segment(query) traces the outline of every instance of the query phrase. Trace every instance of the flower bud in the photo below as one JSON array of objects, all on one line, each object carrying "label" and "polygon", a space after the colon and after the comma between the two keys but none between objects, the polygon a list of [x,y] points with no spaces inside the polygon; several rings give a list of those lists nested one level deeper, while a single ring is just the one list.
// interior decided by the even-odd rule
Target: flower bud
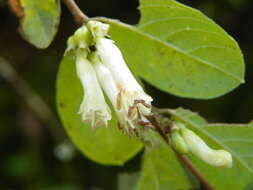
[{"label": "flower bud", "polygon": [[73,50],[77,50],[79,48],[88,48],[88,47],[91,42],[91,35],[89,31],[86,26],[83,26],[78,29],[77,29],[73,35],[68,38],[67,44],[67,48],[65,52],[65,54],[70,51]]},{"label": "flower bud", "polygon": [[205,162],[213,166],[220,167],[224,167],[228,168],[232,167],[232,157],[230,153],[224,150],[216,150],[212,149],[209,147],[207,145],[203,140],[192,131],[186,128],[182,128],[184,129],[181,129],[182,135],[185,141],[188,146],[190,151],[199,158]]},{"label": "flower bud", "polygon": [[95,41],[96,41],[101,38],[104,38],[107,34],[109,30],[109,27],[111,27],[107,24],[102,23],[97,21],[89,21],[87,24],[88,29],[90,30]]},{"label": "flower bud", "polygon": [[87,28],[86,26],[83,26],[76,30],[76,31],[73,36],[74,44],[79,48],[87,48],[91,42],[91,36],[90,32]]},{"label": "flower bud", "polygon": [[171,135],[171,137],[172,145],[177,152],[181,154],[184,154],[188,153],[189,150],[188,146],[185,142],[182,136],[180,135],[179,131],[173,131]]},{"label": "flower bud", "polygon": [[70,36],[67,41],[67,49],[65,50],[65,54],[70,51],[76,48],[76,44],[73,36]]}]

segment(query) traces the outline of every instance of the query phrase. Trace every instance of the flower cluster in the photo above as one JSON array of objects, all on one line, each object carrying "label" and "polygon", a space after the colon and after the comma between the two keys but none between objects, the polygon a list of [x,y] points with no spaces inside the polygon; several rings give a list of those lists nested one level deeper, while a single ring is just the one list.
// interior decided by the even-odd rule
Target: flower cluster
[{"label": "flower cluster", "polygon": [[[111,121],[111,111],[105,99],[104,93],[110,101],[119,121],[119,128],[130,135],[138,135],[145,140],[153,140],[145,138],[146,131],[137,125],[153,127],[147,118],[151,119],[151,106],[152,98],[145,93],[143,89],[134,77],[125,62],[120,50],[108,36],[109,25],[96,21],[89,21],[86,26],[79,28],[68,40],[68,46],[65,53],[71,52],[75,54],[77,75],[82,85],[84,96],[78,112],[81,116],[83,122],[90,124],[92,128],[103,127],[107,127],[109,119]],[[192,153],[208,164],[219,167],[232,167],[232,158],[231,154],[224,150],[215,150],[211,148],[198,136],[194,132],[187,128],[181,123],[175,122],[171,130],[171,140],[174,147],[179,153],[184,154],[190,152]]]},{"label": "flower cluster", "polygon": [[111,120],[111,111],[104,98],[104,92],[112,104],[119,121],[119,127],[129,134],[136,134],[138,131],[137,125],[141,122],[149,123],[145,116],[151,115],[151,106],[152,98],[144,92],[143,88],[139,85],[126,64],[120,50],[111,39],[108,38],[109,25],[96,21],[89,21],[86,26],[83,26],[76,31],[74,35],[69,38],[67,52],[75,50],[76,58],[76,71],[84,90],[84,97],[79,110],[79,114],[81,114],[83,122],[88,123],[94,128],[101,126],[107,126],[108,121]]}]

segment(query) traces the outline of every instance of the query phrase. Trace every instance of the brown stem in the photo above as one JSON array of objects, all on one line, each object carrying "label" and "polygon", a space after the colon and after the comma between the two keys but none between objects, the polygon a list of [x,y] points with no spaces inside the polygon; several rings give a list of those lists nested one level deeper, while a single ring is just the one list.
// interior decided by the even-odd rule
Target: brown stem
[{"label": "brown stem", "polygon": [[74,18],[76,23],[81,26],[82,25],[85,23],[87,23],[89,19],[89,17],[84,14],[78,6],[74,0],[62,0],[72,14]]},{"label": "brown stem", "polygon": [[16,92],[24,101],[27,107],[34,113],[37,118],[38,119],[44,123],[45,123],[55,140],[59,142],[63,140],[66,136],[59,131],[56,127],[58,127],[59,123],[51,109],[43,100],[32,88],[15,70],[4,58],[0,57],[0,75]]},{"label": "brown stem", "polygon": [[168,140],[167,136],[165,135],[161,127],[160,128],[160,124],[158,120],[155,115],[150,115],[152,116],[146,116],[146,117],[154,127],[155,129],[164,140],[168,143],[169,143]]},{"label": "brown stem", "polygon": [[214,188],[202,174],[193,164],[191,160],[185,155],[183,155],[179,153],[173,148],[172,148],[176,154],[178,158],[191,172],[199,181],[202,187],[204,187],[205,190],[215,190]]},{"label": "brown stem", "polygon": [[193,164],[189,158],[185,155],[180,154],[176,152],[177,157],[178,157],[183,164],[190,170],[199,181],[204,188],[206,190],[215,190],[214,188],[201,173]]},{"label": "brown stem", "polygon": [[[173,149],[175,152],[178,158],[192,173],[199,181],[201,185],[206,189],[204,190],[215,190],[214,188],[195,166],[193,164],[189,158],[185,155],[180,154],[174,149]],[[167,136],[162,129],[159,122],[156,117],[155,115],[151,116],[148,116],[147,118],[150,122],[154,126],[156,130],[164,140],[166,143],[170,145],[170,144],[168,140]]]}]

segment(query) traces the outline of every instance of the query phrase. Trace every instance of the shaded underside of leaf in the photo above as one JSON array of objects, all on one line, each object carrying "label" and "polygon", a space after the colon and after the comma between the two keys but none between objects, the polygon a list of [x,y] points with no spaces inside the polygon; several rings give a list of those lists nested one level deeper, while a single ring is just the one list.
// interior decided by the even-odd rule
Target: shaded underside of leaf
[{"label": "shaded underside of leaf", "polygon": [[190,181],[184,169],[177,159],[175,154],[172,150],[160,137],[153,133],[153,138],[160,142],[160,145],[151,148],[147,148],[144,155],[140,179],[135,190],[188,190],[194,187],[190,182]]},{"label": "shaded underside of leaf", "polygon": [[118,174],[118,178],[117,182],[118,182],[117,186],[118,188],[116,189],[121,190],[134,190],[134,189],[139,178],[139,172],[133,172],[129,173],[120,173]]},{"label": "shaded underside of leaf", "polygon": [[38,48],[45,48],[49,46],[56,34],[60,20],[60,11],[61,13],[60,5],[60,1],[58,0],[19,0],[20,4],[20,8],[21,6],[23,10],[23,15],[20,19],[20,31],[23,37],[29,42]]},{"label": "shaded underside of leaf", "polygon": [[224,149],[228,151],[232,154],[233,158],[233,167],[229,169],[221,168],[215,168],[208,165],[204,163],[191,154],[190,157],[193,160],[194,164],[217,190],[226,190],[228,189],[245,190],[253,183],[253,179],[252,150],[250,147],[252,147],[253,131],[253,124],[244,125],[230,124],[232,125],[224,124],[207,124],[207,122],[197,114],[193,112],[179,108],[179,109],[169,111],[173,118],[180,121],[185,123],[187,127],[196,132],[209,145],[213,148],[218,149]]},{"label": "shaded underside of leaf", "polygon": [[92,160],[102,164],[111,165],[121,165],[138,153],[142,149],[142,144],[134,138],[131,138],[123,134],[117,127],[117,122],[114,114],[107,128],[99,128],[93,131],[89,125],[81,123],[81,116],[77,114],[79,107],[83,97],[83,92],[81,84],[78,79],[76,75],[74,59],[71,58],[71,56],[66,56],[62,61],[58,75],[57,84],[57,105],[60,116],[63,122],[65,128],[68,134],[79,149],[83,153]]}]

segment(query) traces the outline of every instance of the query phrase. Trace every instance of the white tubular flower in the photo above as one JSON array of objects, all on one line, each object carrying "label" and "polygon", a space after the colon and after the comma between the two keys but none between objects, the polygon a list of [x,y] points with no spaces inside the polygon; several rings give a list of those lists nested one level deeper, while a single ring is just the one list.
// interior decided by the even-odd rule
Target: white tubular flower
[{"label": "white tubular flower", "polygon": [[104,99],[103,93],[98,81],[95,70],[90,62],[87,58],[87,51],[85,50],[77,50],[76,65],[77,74],[80,80],[84,90],[84,94],[85,94],[78,113],[82,115],[82,121],[91,124],[92,128],[95,128],[101,126],[105,126],[106,128],[108,120],[111,120],[111,115],[110,110]]},{"label": "white tubular flower", "polygon": [[230,153],[224,150],[216,150],[212,149],[209,147],[207,145],[202,139],[189,129],[184,128],[180,131],[182,131],[182,135],[185,141],[188,146],[189,150],[195,155],[199,157],[200,159],[209,164],[218,167],[224,167],[228,168],[232,167],[232,157]]},{"label": "white tubular flower", "polygon": [[105,65],[110,72],[114,81],[116,85],[117,91],[116,103],[115,105],[116,111],[120,113],[122,120],[126,121],[130,120],[134,121],[139,120],[143,120],[143,118],[151,113],[151,106],[152,98],[144,92],[142,88],[138,83],[130,71],[126,64],[120,51],[113,41],[104,37],[106,35],[110,25],[105,24],[95,21],[90,21],[87,26],[90,30],[95,40],[97,50],[97,54],[101,60],[102,64]]},{"label": "white tubular flower", "polygon": [[116,109],[118,92],[118,89],[110,71],[104,64],[102,64],[97,54],[98,53],[93,53],[90,58],[93,64],[98,77],[99,82],[113,105],[119,120],[120,124],[121,127],[122,125],[123,130],[129,134],[133,132],[132,131],[131,129],[135,129],[135,127],[134,122],[129,119],[124,117],[124,113]]},{"label": "white tubular flower", "polygon": [[111,73],[106,66],[102,64],[99,58],[96,53],[93,53],[90,57],[92,63],[93,63],[99,82],[101,85],[104,91],[105,91],[107,95],[114,107],[116,106],[116,100],[118,92],[118,90],[114,81]]},{"label": "white tubular flower", "polygon": [[152,98],[144,92],[142,88],[138,83],[128,68],[125,62],[119,49],[114,44],[112,40],[101,38],[97,43],[97,50],[100,57],[102,61],[111,72],[118,89],[119,93],[118,92],[117,98],[116,109],[126,113],[125,115],[133,120],[137,118],[138,116],[140,120],[142,115],[149,115],[151,112],[151,106]]}]

